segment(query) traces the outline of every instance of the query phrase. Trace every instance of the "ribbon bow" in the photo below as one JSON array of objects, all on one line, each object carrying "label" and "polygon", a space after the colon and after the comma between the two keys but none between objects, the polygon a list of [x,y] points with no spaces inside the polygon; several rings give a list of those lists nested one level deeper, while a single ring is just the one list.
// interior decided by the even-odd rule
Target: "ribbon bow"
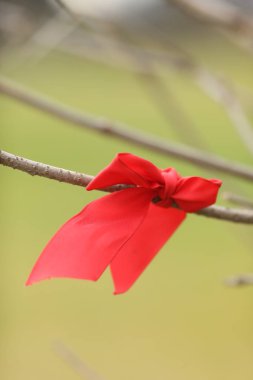
[{"label": "ribbon bow", "polygon": [[221,181],[216,179],[206,179],[199,177],[182,177],[172,168],[161,170],[147,160],[128,153],[119,153],[114,160],[92,180],[86,190],[103,189],[116,184],[125,184],[131,187],[112,193],[90,203],[79,213],[66,222],[53,237],[44,250],[35,265],[28,280],[27,285],[53,277],[65,277],[92,280],[96,281],[109,265],[115,287],[115,294],[123,293],[130,288],[161,248],[185,218],[187,212],[193,212],[213,204],[216,200]]}]

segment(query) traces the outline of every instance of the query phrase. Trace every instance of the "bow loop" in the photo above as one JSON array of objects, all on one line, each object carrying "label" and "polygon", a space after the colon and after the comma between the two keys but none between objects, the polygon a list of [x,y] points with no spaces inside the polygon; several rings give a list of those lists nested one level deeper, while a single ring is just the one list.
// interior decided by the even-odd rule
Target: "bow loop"
[{"label": "bow loop", "polygon": [[214,179],[207,179],[199,177],[183,177],[179,179],[176,190],[173,196],[173,199],[180,209],[184,210],[186,212],[195,212],[203,208],[205,208],[215,203],[217,197],[218,191],[222,183],[220,180]]},{"label": "bow loop", "polygon": [[87,187],[87,190],[102,189],[113,185],[120,184],[132,185],[149,189],[154,189],[159,187],[163,182],[163,178],[159,169],[154,165],[150,162],[144,159],[129,153],[119,153],[108,166],[99,173],[90,183]]}]

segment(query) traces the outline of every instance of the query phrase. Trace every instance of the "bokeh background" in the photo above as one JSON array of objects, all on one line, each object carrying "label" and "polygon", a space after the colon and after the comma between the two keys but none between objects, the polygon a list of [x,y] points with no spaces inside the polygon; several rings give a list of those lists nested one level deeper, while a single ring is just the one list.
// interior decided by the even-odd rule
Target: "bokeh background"
[{"label": "bokeh background", "polygon": [[[85,189],[25,174],[0,166],[0,232],[0,270],[1,292],[0,327],[0,377],[4,380],[37,379],[150,380],[156,379],[191,380],[251,380],[253,376],[253,286],[227,287],[224,280],[231,275],[253,271],[253,244],[252,227],[190,215],[129,292],[120,296],[112,296],[112,284],[108,271],[96,284],[86,281],[59,279],[45,282],[26,288],[24,283],[38,255],[59,226],[89,202],[102,195],[97,192],[86,193]],[[207,8],[207,16],[215,8],[215,17],[206,17],[184,7],[187,1],[123,1],[86,1],[68,0],[64,3],[13,0],[0,2],[1,75],[26,88],[84,112],[126,124],[139,131],[158,136],[164,140],[192,146],[250,166],[253,162],[250,141],[243,141],[232,111],[239,108],[250,128],[253,124],[253,76],[252,31],[248,22],[253,8],[251,1],[227,1],[220,9],[221,1],[191,1]],[[109,163],[117,152],[131,152],[151,160],[159,167],[175,166],[182,175],[198,175],[221,178],[224,182],[223,191],[231,191],[252,199],[252,185],[241,180],[211,171],[130,144],[120,140],[76,127],[7,97],[0,95],[0,131],[1,149],[38,161],[94,175]],[[232,9],[239,14],[241,23],[235,25],[217,21],[217,14],[222,16]],[[220,195],[219,204],[228,204]]]}]

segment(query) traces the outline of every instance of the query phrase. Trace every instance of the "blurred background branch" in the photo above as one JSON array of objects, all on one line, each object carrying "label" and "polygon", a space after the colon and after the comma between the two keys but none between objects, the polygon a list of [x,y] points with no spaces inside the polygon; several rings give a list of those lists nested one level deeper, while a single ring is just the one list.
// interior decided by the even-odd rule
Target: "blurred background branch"
[{"label": "blurred background branch", "polygon": [[166,155],[174,157],[180,160],[185,160],[197,166],[203,167],[207,169],[211,169],[250,181],[253,181],[253,169],[239,163],[230,161],[216,155],[204,152],[191,147],[167,142],[160,140],[157,137],[135,131],[132,127],[131,129],[124,125],[107,120],[103,118],[97,118],[88,114],[78,112],[68,107],[55,102],[33,92],[27,90],[9,80],[0,77],[0,93],[20,101],[33,107],[57,117],[64,121],[72,123],[83,128],[87,128],[104,134],[128,141],[132,143]]},{"label": "blurred background branch", "polygon": [[248,50],[253,53],[253,45],[252,41],[253,37],[253,23],[251,15],[246,15],[241,11],[242,10],[229,1],[225,0],[214,0],[210,1],[194,0],[167,0],[168,2],[173,4],[182,11],[205,24],[208,24],[215,27],[221,28],[221,31],[228,32],[227,37],[231,39],[235,43]]},{"label": "blurred background branch", "polygon": [[235,6],[228,1],[224,0],[200,1],[202,0],[168,0],[168,2],[172,3],[179,7],[180,9],[196,18],[205,23],[209,23],[215,26],[219,26],[237,32],[249,32],[253,33],[253,26],[252,19],[246,16]]},{"label": "blurred background branch", "polygon": [[91,369],[85,362],[85,361],[80,358],[71,348],[61,341],[58,340],[54,345],[53,347],[56,354],[57,355],[73,370],[82,378],[86,380],[105,380],[105,378],[96,373],[95,370]]},{"label": "blurred background branch", "polygon": [[[162,80],[156,72],[154,64],[162,63],[192,75],[202,90],[215,101],[222,105],[243,143],[249,151],[253,154],[253,135],[251,123],[239,99],[234,87],[224,75],[220,77],[197,62],[190,54],[166,37],[166,44],[162,43],[162,49],[150,51],[142,47],[135,32],[130,31],[126,26],[110,20],[102,20],[92,16],[88,16],[84,13],[80,14],[73,10],[68,1],[58,0],[56,2],[60,7],[55,16],[40,28],[27,43],[29,51],[32,43],[40,46],[35,63],[42,59],[54,49],[62,49],[77,54],[81,54],[114,64],[122,56],[118,64],[126,64],[126,57],[129,66],[135,73],[153,100],[154,104],[178,134],[180,139],[188,144],[200,147],[207,147],[205,142],[195,128],[194,123],[186,113],[176,96]],[[219,8],[220,1],[209,4],[193,0],[194,6],[207,7],[206,13],[210,15],[208,8],[214,8],[216,13],[222,16],[223,8],[230,8],[229,14],[243,15],[235,6],[223,5]],[[81,28],[83,36],[80,44],[76,49],[72,34]],[[191,1],[182,1],[182,4],[191,4]],[[226,16],[225,18],[233,20],[235,18]],[[165,46],[169,47],[169,53],[164,48]],[[65,16],[71,16],[69,21]]]},{"label": "blurred background branch", "polygon": [[252,209],[253,209],[253,201],[243,196],[236,194],[228,192],[224,192],[226,193],[223,193],[223,198],[231,203],[244,207],[246,207]]},{"label": "blurred background branch", "polygon": [[242,274],[240,275],[232,276],[226,279],[225,281],[225,285],[232,287],[238,287],[248,285],[253,285],[253,274]]}]

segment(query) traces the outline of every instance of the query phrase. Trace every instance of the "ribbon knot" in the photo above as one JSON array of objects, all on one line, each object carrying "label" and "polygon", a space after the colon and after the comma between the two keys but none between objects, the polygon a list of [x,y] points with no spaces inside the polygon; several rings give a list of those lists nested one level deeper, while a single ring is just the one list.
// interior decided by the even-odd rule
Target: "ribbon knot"
[{"label": "ribbon knot", "polygon": [[156,204],[157,206],[164,207],[166,208],[171,206],[173,202],[173,201],[172,197],[176,189],[177,184],[178,180],[178,176],[176,172],[172,167],[167,170],[160,171],[164,181],[164,185],[162,186],[161,187],[158,193],[158,195],[160,199]]},{"label": "ribbon knot", "polygon": [[[162,247],[175,231],[185,218],[187,212],[193,212],[213,204],[216,200],[221,181],[214,179],[209,180],[199,177],[182,177],[172,168],[161,170],[148,161],[128,153],[119,153],[114,160],[91,181],[87,188],[89,190],[106,188],[116,184],[132,185],[128,188],[107,195],[92,202],[63,225],[46,246],[36,263],[27,281],[27,285],[45,279],[53,277],[66,277],[93,280],[97,280],[109,265],[115,287],[115,294],[127,291],[133,284]],[[170,207],[174,201],[178,208]],[[154,198],[158,199],[158,204],[153,203]]]}]

